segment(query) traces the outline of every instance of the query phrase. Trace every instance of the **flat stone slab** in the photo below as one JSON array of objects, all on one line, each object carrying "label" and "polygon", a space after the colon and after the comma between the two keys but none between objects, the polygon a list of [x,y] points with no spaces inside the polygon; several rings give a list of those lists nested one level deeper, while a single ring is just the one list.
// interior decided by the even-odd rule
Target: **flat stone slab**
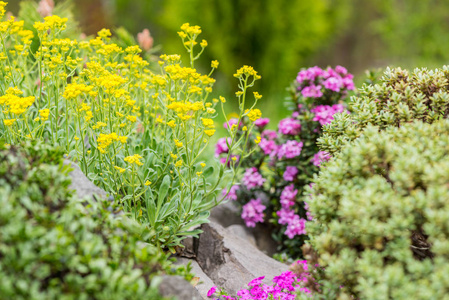
[{"label": "flat stone slab", "polygon": [[70,165],[73,170],[69,174],[72,180],[72,182],[69,188],[75,190],[77,195],[79,199],[84,199],[88,198],[93,199],[96,197],[104,199],[107,197],[107,193],[102,189],[93,184],[85,175],[77,164],[66,159],[64,161],[64,165]]}]

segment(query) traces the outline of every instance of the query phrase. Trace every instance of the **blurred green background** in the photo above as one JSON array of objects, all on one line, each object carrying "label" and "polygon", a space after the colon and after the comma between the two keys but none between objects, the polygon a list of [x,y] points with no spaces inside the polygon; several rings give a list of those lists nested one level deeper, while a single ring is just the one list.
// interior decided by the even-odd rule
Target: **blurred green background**
[{"label": "blurred green background", "polygon": [[[317,65],[321,67],[342,65],[355,74],[357,83],[364,81],[364,70],[388,66],[399,66],[408,68],[425,67],[433,68],[449,62],[449,1],[443,0],[274,0],[74,0],[75,12],[85,34],[93,34],[101,28],[125,27],[134,35],[146,28],[150,30],[155,45],[161,45],[160,53],[186,53],[177,34],[181,24],[187,22],[203,27],[202,37],[210,43],[197,66],[205,72],[209,69],[211,60],[216,59],[220,62],[219,72],[214,75],[217,79],[216,92],[231,98],[236,88],[236,82],[231,74],[244,63],[253,66],[263,76],[256,87],[264,96],[261,101],[262,112],[276,121],[288,114],[281,103],[287,95],[286,88],[301,68]],[[11,0],[8,9],[16,14],[20,4],[20,0]]]}]

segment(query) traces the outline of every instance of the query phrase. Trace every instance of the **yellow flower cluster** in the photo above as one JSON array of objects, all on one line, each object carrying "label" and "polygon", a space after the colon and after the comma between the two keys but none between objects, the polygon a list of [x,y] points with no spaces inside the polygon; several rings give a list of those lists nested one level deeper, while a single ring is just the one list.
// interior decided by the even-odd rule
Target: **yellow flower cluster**
[{"label": "yellow flower cluster", "polygon": [[76,99],[77,97],[81,95],[85,95],[92,91],[93,87],[85,85],[85,84],[72,83],[67,85],[62,96],[68,100]]},{"label": "yellow flower cluster", "polygon": [[43,121],[44,121],[48,120],[50,111],[49,109],[43,109],[39,110],[40,119]]},{"label": "yellow flower cluster", "polygon": [[[184,23],[181,27],[181,29],[184,33],[192,35],[199,35],[202,31],[201,32],[201,27],[196,25],[194,26],[192,26],[188,23]],[[179,35],[179,32],[178,33]]]},{"label": "yellow flower cluster", "polygon": [[237,71],[234,75],[234,77],[240,77],[243,75],[248,76],[246,77],[253,76],[254,76],[254,79],[260,79],[261,77],[261,76],[257,74],[257,70],[256,72],[253,67],[245,65],[244,66],[237,70]]},{"label": "yellow flower cluster", "polygon": [[6,111],[10,112],[14,114],[19,115],[23,113],[33,104],[35,100],[35,96],[22,97],[18,97],[24,93],[17,88],[8,88],[5,95],[0,96],[0,105],[4,105],[7,106]]},{"label": "yellow flower cluster", "polygon": [[133,154],[135,155],[125,157],[124,160],[124,161],[129,163],[130,164],[135,164],[139,166],[141,166],[144,164],[139,160],[143,157],[137,154]]},{"label": "yellow flower cluster", "polygon": [[10,126],[17,120],[15,119],[4,119],[3,122],[5,126]]},{"label": "yellow flower cluster", "polygon": [[248,118],[253,122],[261,118],[262,114],[260,110],[258,109],[252,109],[251,111],[247,110],[246,109],[245,114],[247,114]]},{"label": "yellow flower cluster", "polygon": [[6,11],[5,12],[5,8],[7,4],[7,3],[3,1],[0,1],[0,17],[3,17]]},{"label": "yellow flower cluster", "polygon": [[45,32],[51,29],[60,29],[62,30],[66,28],[66,25],[65,25],[68,20],[67,18],[60,18],[59,16],[53,15],[44,18],[44,22],[35,22],[34,26],[33,26],[36,30],[41,32]]},{"label": "yellow flower cluster", "polygon": [[127,140],[127,136],[118,136],[117,133],[112,133],[110,134],[99,134],[98,138],[97,139],[98,149],[102,154],[106,153],[105,149],[113,142],[115,141],[119,141],[123,144],[125,144]]}]

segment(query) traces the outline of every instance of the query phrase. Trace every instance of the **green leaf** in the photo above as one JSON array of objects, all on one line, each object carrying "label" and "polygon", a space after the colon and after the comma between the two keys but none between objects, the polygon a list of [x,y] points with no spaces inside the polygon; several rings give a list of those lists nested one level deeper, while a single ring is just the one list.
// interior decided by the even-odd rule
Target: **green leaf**
[{"label": "green leaf", "polygon": [[170,185],[171,182],[170,177],[169,175],[165,175],[165,177],[164,177],[161,185],[159,190],[157,204],[157,208],[155,216],[155,220],[159,219],[158,218],[159,212],[162,206],[163,201],[165,198],[168,192]]}]

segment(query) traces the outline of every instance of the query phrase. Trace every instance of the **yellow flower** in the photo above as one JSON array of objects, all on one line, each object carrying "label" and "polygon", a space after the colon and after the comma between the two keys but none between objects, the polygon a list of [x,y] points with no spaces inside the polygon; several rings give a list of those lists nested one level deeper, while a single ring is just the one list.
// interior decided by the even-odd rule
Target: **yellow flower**
[{"label": "yellow flower", "polygon": [[71,83],[67,85],[63,94],[63,97],[67,99],[67,100],[76,99],[79,95],[84,95],[92,91],[93,87],[92,86],[88,86],[84,84]]},{"label": "yellow flower", "polygon": [[145,186],[147,186],[151,185],[151,182],[147,180],[145,183]]},{"label": "yellow flower", "polygon": [[257,145],[258,144],[261,142],[261,137],[259,136],[258,135],[254,141]]},{"label": "yellow flower", "polygon": [[261,78],[253,68],[253,67],[245,65],[244,66],[237,70],[237,71],[234,75],[234,77],[240,77],[244,75],[248,77],[250,76],[254,76],[254,79],[259,79]]},{"label": "yellow flower", "polygon": [[260,110],[258,109],[252,109],[251,111],[247,110],[245,112],[251,121],[253,122],[261,118],[262,114]]},{"label": "yellow flower", "polygon": [[201,167],[203,168],[207,165],[205,163],[200,163]]},{"label": "yellow flower", "polygon": [[74,137],[75,141],[78,141],[80,139],[76,136]]},{"label": "yellow flower", "polygon": [[204,130],[204,133],[210,137],[213,135],[214,135],[214,134],[216,130],[212,129],[208,130]]},{"label": "yellow flower", "polygon": [[177,155],[176,155],[172,153],[170,153],[170,155],[175,161],[177,159]]},{"label": "yellow flower", "polygon": [[208,44],[206,40],[203,39],[201,43],[200,42],[200,46],[204,48],[207,47]]},{"label": "yellow flower", "polygon": [[247,131],[248,130],[247,126],[243,126],[242,131]]},{"label": "yellow flower", "polygon": [[3,121],[4,125],[6,126],[10,126],[17,120],[15,119],[6,119],[4,120]]},{"label": "yellow flower", "polygon": [[174,120],[172,120],[168,122],[167,125],[172,128],[174,128],[176,125]]},{"label": "yellow flower", "polygon": [[222,103],[226,103],[226,99],[222,96],[219,96],[219,98]]},{"label": "yellow flower", "polygon": [[216,60],[213,60],[211,63],[211,67],[214,68],[218,68],[219,64],[220,63]]},{"label": "yellow flower", "polygon": [[214,123],[212,119],[204,118],[202,118],[203,127],[204,126],[208,128],[213,128],[215,127]]},{"label": "yellow flower", "polygon": [[178,147],[179,148],[183,146],[183,143],[181,142],[177,139],[174,140],[176,147]]},{"label": "yellow flower", "polygon": [[39,114],[42,121],[44,121],[48,120],[49,114],[49,109],[41,109],[43,110],[39,110]]},{"label": "yellow flower", "polygon": [[136,122],[137,119],[136,116],[127,116],[126,119],[127,119],[131,122]]},{"label": "yellow flower", "polygon": [[255,99],[258,100],[262,98],[262,94],[261,96],[258,92],[253,92]]},{"label": "yellow flower", "polygon": [[111,36],[112,35],[109,29],[106,29],[105,28],[101,29],[100,31],[98,31],[97,35],[102,38],[107,38]]},{"label": "yellow flower", "polygon": [[139,166],[141,166],[144,164],[138,159],[142,159],[141,155],[135,154],[134,155],[125,157],[124,160],[124,161],[129,163],[130,164],[135,164]]},{"label": "yellow flower", "polygon": [[181,167],[183,163],[183,162],[184,161],[180,160],[175,163],[175,167]]},{"label": "yellow flower", "polygon": [[203,172],[197,172],[196,174],[197,176],[201,176]]},{"label": "yellow flower", "polygon": [[116,166],[113,167],[121,173],[123,173],[127,170],[126,169]]}]

